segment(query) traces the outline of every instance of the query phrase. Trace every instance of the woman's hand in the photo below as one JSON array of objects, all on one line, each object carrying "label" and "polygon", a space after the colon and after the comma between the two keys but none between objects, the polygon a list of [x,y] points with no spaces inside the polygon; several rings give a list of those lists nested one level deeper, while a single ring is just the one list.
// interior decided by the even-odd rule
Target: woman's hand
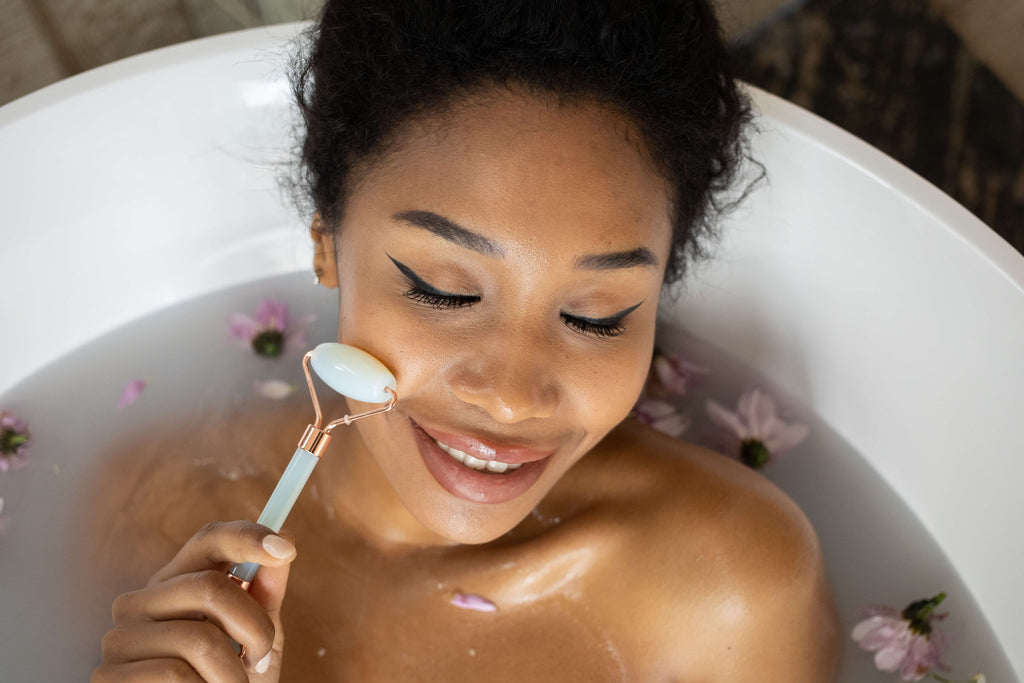
[{"label": "woman's hand", "polygon": [[[93,674],[92,681],[247,681],[269,683],[279,679],[283,644],[280,616],[290,565],[296,554],[294,545],[265,527],[252,522],[208,523],[184,545],[172,561],[156,573],[144,589],[119,595],[112,607],[114,627],[102,639],[102,662]],[[234,563],[250,561],[263,565],[247,593],[226,573]],[[244,657],[239,659],[229,639],[246,647]]]}]

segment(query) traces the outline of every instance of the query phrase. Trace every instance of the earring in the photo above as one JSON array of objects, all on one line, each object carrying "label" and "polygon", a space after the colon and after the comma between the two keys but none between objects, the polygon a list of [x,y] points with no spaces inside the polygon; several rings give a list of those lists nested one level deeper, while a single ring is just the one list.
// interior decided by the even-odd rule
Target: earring
[{"label": "earring", "polygon": [[314,286],[318,286],[320,283],[320,276],[321,272],[319,269],[315,269],[317,270],[314,270],[313,278],[313,282]]}]

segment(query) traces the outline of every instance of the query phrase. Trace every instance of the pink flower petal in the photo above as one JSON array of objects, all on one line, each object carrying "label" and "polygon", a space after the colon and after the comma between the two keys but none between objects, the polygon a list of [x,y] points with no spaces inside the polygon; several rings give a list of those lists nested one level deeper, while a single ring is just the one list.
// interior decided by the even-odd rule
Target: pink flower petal
[{"label": "pink flower petal", "polygon": [[777,433],[768,437],[764,444],[773,455],[777,455],[791,449],[799,444],[809,435],[810,429],[808,425],[801,423],[795,422],[785,426]]},{"label": "pink flower petal", "polygon": [[451,604],[462,609],[485,612],[496,612],[498,608],[493,602],[477,594],[469,594],[458,592],[450,600]]},{"label": "pink flower petal", "polygon": [[742,393],[737,402],[737,413],[745,422],[749,423],[749,419],[754,409],[754,403],[759,392],[756,388]]},{"label": "pink flower petal", "polygon": [[902,620],[884,618],[877,623],[875,629],[868,633],[860,642],[860,646],[864,649],[870,651],[876,651],[886,647],[892,642],[905,636],[907,632],[907,623]]},{"label": "pink flower petal", "polygon": [[710,399],[706,401],[706,408],[709,418],[716,424],[731,431],[737,438],[742,439],[747,436],[747,431],[742,422],[737,414],[729,411],[713,400]]},{"label": "pink flower petal", "polygon": [[660,383],[668,392],[679,395],[685,394],[691,381],[699,375],[708,374],[707,370],[688,361],[677,354],[670,352],[659,352],[655,357],[652,363],[655,375]]},{"label": "pink flower petal", "polygon": [[680,413],[677,413],[655,421],[652,425],[653,428],[671,437],[678,438],[682,436],[689,428],[692,422],[688,416]]},{"label": "pink flower petal", "polygon": [[259,326],[256,321],[249,316],[241,313],[234,313],[229,318],[229,329],[232,336],[242,341],[250,342],[259,330]]},{"label": "pink flower petal", "polygon": [[659,355],[652,361],[652,367],[657,378],[666,389],[674,393],[684,393],[686,388],[686,379],[675,371],[668,359]]},{"label": "pink flower petal", "polygon": [[294,392],[295,388],[294,386],[278,379],[273,379],[266,381],[258,381],[254,382],[256,392],[262,397],[273,400],[282,400]]},{"label": "pink flower petal", "polygon": [[676,411],[675,407],[668,402],[657,399],[653,399],[642,397],[638,401],[634,408],[638,420],[647,424],[657,419],[671,415]]},{"label": "pink flower petal", "polygon": [[120,397],[116,409],[121,410],[137,401],[146,387],[146,382],[140,379],[136,379],[127,383]]},{"label": "pink flower petal", "polygon": [[863,620],[855,625],[851,632],[851,637],[855,642],[860,643],[878,630],[882,617],[875,616]]},{"label": "pink flower petal", "polygon": [[932,656],[931,645],[926,638],[919,636],[913,639],[909,645],[908,651],[900,668],[900,676],[906,681],[920,680],[936,663]]},{"label": "pink flower petal", "polygon": [[268,298],[262,300],[257,311],[256,320],[260,328],[264,330],[269,329],[284,331],[288,325],[288,304],[285,302]]},{"label": "pink flower petal", "polygon": [[677,407],[671,403],[657,399],[642,397],[634,407],[634,416],[637,421],[673,437],[678,438],[691,426],[691,421],[689,417],[680,413]]},{"label": "pink flower petal", "polygon": [[21,433],[26,431],[28,426],[26,422],[21,418],[11,413],[4,412],[0,412],[0,428],[6,429]]},{"label": "pink flower petal", "polygon": [[763,440],[768,434],[768,430],[776,415],[775,403],[772,397],[758,389],[743,393],[739,401],[738,413],[745,422],[751,435]]},{"label": "pink flower petal", "polygon": [[878,651],[874,658],[875,665],[879,670],[887,672],[893,672],[900,668],[903,661],[907,654],[907,644],[896,641],[889,644]]}]

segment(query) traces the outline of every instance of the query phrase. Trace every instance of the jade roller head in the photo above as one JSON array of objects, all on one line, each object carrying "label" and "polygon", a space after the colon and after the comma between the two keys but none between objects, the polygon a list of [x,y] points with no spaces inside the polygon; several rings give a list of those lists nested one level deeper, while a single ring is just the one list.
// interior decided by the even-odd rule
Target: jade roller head
[{"label": "jade roller head", "polygon": [[362,402],[371,403],[386,403],[390,401],[396,389],[396,382],[394,377],[381,361],[368,353],[355,347],[338,343],[322,343],[308,353],[311,367],[321,379],[338,393]]},{"label": "jade roller head", "polygon": [[[304,356],[303,365],[316,415],[316,422],[309,426],[299,446],[319,457],[326,445],[330,434],[338,425],[345,424],[390,410],[397,403],[396,381],[393,375],[381,361],[361,349],[340,343],[322,343]],[[310,373],[310,367],[330,387],[340,394],[358,401],[369,403],[385,403],[383,407],[352,416],[348,415],[330,422],[326,427],[321,428],[322,414]]]},{"label": "jade roller head", "polygon": [[[316,415],[315,423],[308,425],[289,464],[277,484],[257,521],[275,532],[279,531],[330,440],[332,432],[337,426],[389,411],[397,404],[396,380],[390,371],[377,359],[361,349],[338,343],[323,343],[303,357],[303,366]],[[310,371],[310,366],[323,381],[336,392],[360,402],[385,404],[380,407],[354,415],[346,415],[322,427],[322,414]],[[248,589],[259,568],[254,562],[235,564],[228,573],[244,589]]]}]

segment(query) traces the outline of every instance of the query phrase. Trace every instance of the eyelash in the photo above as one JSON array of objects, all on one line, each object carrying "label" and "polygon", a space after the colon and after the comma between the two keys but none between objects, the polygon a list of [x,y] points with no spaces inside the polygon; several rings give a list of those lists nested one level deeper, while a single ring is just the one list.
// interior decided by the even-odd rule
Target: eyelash
[{"label": "eyelash", "polygon": [[480,296],[447,294],[436,290],[430,290],[426,289],[414,282],[412,287],[403,295],[414,301],[439,309],[445,309],[458,308],[471,305],[479,301]]},{"label": "eyelash", "polygon": [[625,332],[625,327],[621,324],[624,316],[611,319],[601,319],[600,321],[572,316],[562,313],[561,316],[564,323],[569,327],[579,332],[603,338],[607,338],[619,336]]},{"label": "eyelash", "polygon": [[[462,295],[447,293],[432,287],[407,267],[389,256],[394,264],[410,282],[411,286],[403,295],[409,299],[440,310],[459,308],[471,305],[480,301],[481,297],[477,295]],[[561,318],[566,326],[578,332],[600,338],[609,338],[619,336],[625,332],[625,328],[622,324],[626,314],[595,320],[561,313]],[[626,312],[633,311],[634,307]]]}]

